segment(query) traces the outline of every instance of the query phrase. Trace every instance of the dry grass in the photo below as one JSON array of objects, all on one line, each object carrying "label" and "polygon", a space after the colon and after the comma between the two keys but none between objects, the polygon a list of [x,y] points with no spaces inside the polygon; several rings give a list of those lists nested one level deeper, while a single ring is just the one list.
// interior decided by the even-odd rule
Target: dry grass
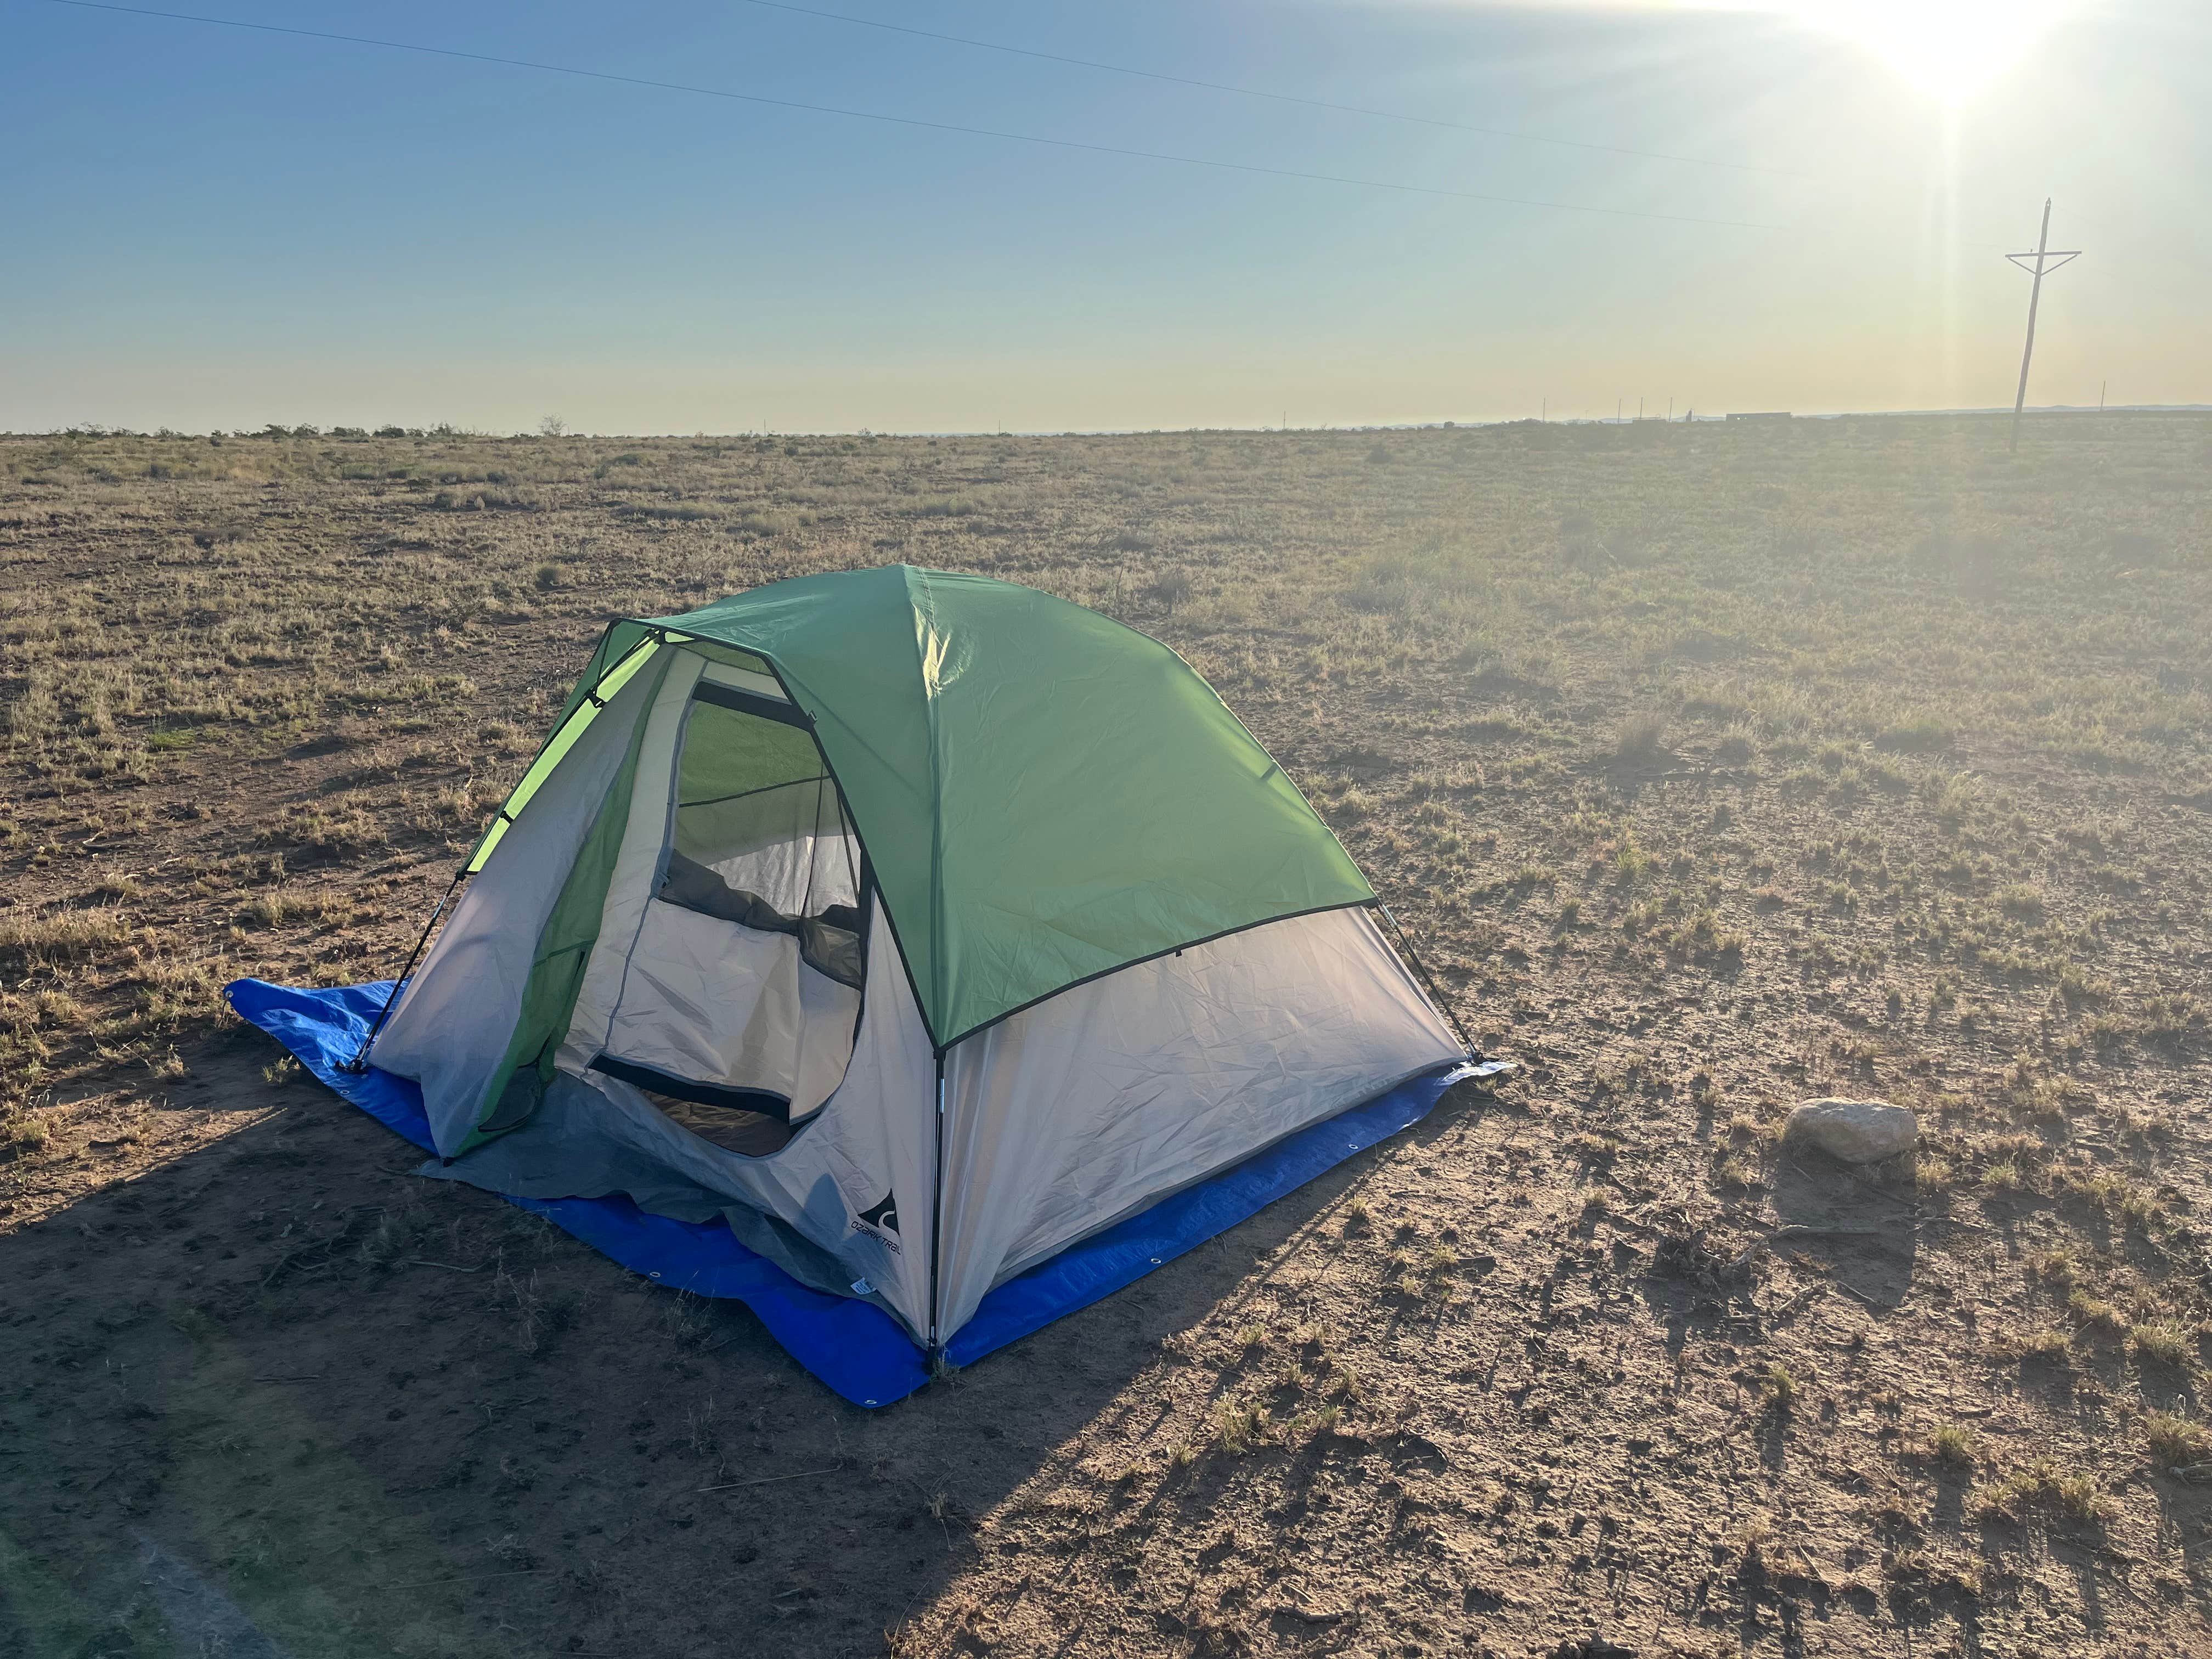
[{"label": "dry grass", "polygon": [[[475,1652],[500,1624],[545,1650],[867,1651],[888,1629],[913,1653],[1552,1652],[1610,1617],[1638,1650],[1705,1653],[1803,1626],[1844,1651],[2212,1648],[2197,1548],[2204,1389],[2208,928],[2212,760],[2212,422],[2088,418],[2037,425],[2015,459],[1994,423],[1945,421],[1036,439],[10,438],[0,456],[0,1246],[52,1249],[100,1292],[9,1303],[19,1425],[72,1422],[157,1297],[161,1341],[258,1343],[277,1375],[313,1351],[350,1379],[296,1425],[247,1384],[200,1439],[164,1429],[52,1509],[44,1479],[0,1485],[0,1521],[40,1562],[129,1559],[134,1528],[204,1519],[207,1569],[258,1611],[314,1589],[392,1650]],[[864,1420],[797,1376],[727,1305],[642,1297],[597,1259],[493,1228],[450,1188],[438,1223],[402,1213],[368,1140],[239,1173],[155,1232],[121,1206],[149,1169],[191,1170],[218,1106],[320,1102],[259,1042],[226,1043],[219,986],[237,973],[335,984],[388,973],[612,614],[665,614],[778,576],[902,559],[1030,582],[1154,631],[1198,665],[1279,758],[1409,925],[1472,1030],[1530,1068],[1494,1105],[1455,1108],[1141,1286]],[[234,1491],[205,1471],[279,1453],[261,1419],[361,1461],[363,1514],[402,1491],[420,1578],[502,1572],[394,1629],[369,1569],[303,1550],[314,1492]],[[1911,1172],[1808,1173],[1775,1133],[1790,1102],[1814,1093],[1880,1094],[1919,1111],[1924,1143]],[[693,1498],[755,1467],[842,1474]],[[1882,1236],[1760,1239],[1835,1211]],[[280,1217],[309,1166],[331,1207]],[[33,1581],[0,1538],[6,1607]]]}]

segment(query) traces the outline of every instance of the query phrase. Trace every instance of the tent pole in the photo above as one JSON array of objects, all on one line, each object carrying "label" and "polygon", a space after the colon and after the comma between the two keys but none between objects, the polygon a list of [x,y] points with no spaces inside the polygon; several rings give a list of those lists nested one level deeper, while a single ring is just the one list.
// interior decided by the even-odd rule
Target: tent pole
[{"label": "tent pole", "polygon": [[1414,947],[1408,933],[1385,902],[1377,896],[1376,904],[1396,933],[1406,957],[1414,968],[1436,1006],[1471,1057],[1483,1059],[1480,1049],[1474,1043],[1449,1000],[1443,995],[1433,976]]},{"label": "tent pole", "polygon": [[386,1021],[410,975],[428,944],[441,915],[469,872],[465,859],[446,892],[438,902],[399,975],[395,978],[392,992],[375,1017],[354,1056],[341,1069],[349,1073],[357,1074],[367,1071],[367,1053]]}]

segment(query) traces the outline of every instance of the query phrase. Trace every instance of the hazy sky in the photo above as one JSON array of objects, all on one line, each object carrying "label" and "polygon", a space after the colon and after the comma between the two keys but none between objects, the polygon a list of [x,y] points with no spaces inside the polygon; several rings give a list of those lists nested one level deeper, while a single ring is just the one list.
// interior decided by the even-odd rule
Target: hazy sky
[{"label": "hazy sky", "polygon": [[2033,402],[2212,401],[2212,243],[2201,196],[2212,171],[2212,6],[2201,0],[1811,0],[1493,5],[1393,0],[1133,0],[1075,7],[980,0],[808,0],[818,9],[1022,47],[1601,149],[1269,101],[902,34],[743,1],[175,1],[179,9],[1091,144],[1665,216],[1625,216],[1318,182],[936,131],[444,58],[27,0],[0,3],[0,430],[89,422],[198,429],[300,422],[528,428],[550,411],[588,431],[1023,429],[1339,423],[1613,414],[1615,407],[1833,410],[2010,403],[2028,281],[2001,256],[2032,246],[2043,198],[2054,196],[2053,245],[2088,251],[2045,288]]}]

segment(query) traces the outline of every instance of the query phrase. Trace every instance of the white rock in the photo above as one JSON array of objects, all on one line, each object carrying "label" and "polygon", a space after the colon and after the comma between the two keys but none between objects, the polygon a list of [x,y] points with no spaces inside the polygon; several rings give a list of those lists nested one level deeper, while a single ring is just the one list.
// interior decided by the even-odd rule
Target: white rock
[{"label": "white rock", "polygon": [[1911,1110],[1881,1101],[1824,1098],[1796,1105],[1787,1120],[1784,1134],[1789,1141],[1810,1145],[1847,1164],[1871,1164],[1914,1150],[1917,1141],[1917,1122]]}]

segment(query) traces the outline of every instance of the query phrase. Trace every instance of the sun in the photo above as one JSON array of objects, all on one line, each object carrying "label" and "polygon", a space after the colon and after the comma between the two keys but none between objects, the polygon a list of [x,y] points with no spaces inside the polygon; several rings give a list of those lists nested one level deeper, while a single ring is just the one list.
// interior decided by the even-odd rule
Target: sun
[{"label": "sun", "polygon": [[1881,60],[1903,79],[1929,96],[1952,105],[1965,103],[2020,62],[2070,8],[2069,0],[1784,0],[1784,9],[1825,30],[1846,37]]}]

